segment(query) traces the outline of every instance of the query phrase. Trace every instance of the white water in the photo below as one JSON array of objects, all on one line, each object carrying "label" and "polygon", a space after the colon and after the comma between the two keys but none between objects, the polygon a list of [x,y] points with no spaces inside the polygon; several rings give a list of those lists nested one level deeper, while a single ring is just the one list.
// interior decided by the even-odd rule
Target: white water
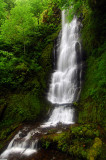
[{"label": "white water", "polygon": [[[34,140],[30,138],[35,134],[42,134],[40,130],[44,128],[52,126],[56,126],[59,123],[66,124],[66,125],[75,123],[73,122],[74,114],[75,110],[68,104],[71,104],[78,99],[80,93],[81,83],[82,68],[81,53],[81,48],[79,38],[79,25],[80,25],[76,17],[75,16],[71,23],[67,23],[65,19],[65,11],[63,11],[62,14],[62,36],[60,45],[58,49],[57,67],[56,71],[52,74],[52,77],[49,91],[48,95],[48,99],[51,103],[59,105],[55,106],[47,122],[42,124],[41,126],[36,129],[29,131],[26,135],[22,136],[20,135],[22,134],[28,129],[26,128],[25,128],[16,135],[9,144],[6,150],[1,154],[0,158],[8,158],[10,154],[20,153],[19,154],[19,158],[23,155],[29,156],[30,155],[37,152],[38,150],[38,140],[37,136]],[[43,132],[44,135],[47,132]]]},{"label": "white water", "polygon": [[37,152],[38,146],[37,148],[38,141],[37,137],[34,141],[30,139],[32,138],[31,137],[35,134],[40,132],[36,129],[29,132],[24,136],[21,138],[21,136],[20,136],[22,133],[23,132],[27,129],[25,127],[23,130],[18,132],[18,134],[16,134],[16,135],[9,144],[6,150],[1,154],[0,158],[9,158],[7,157],[11,154],[19,153],[21,155],[19,156],[24,155],[28,156],[30,155]]},{"label": "white water", "polygon": [[[62,37],[60,46],[59,50],[60,50],[58,54],[59,54],[57,64],[57,68],[55,72],[53,73],[51,81],[50,89],[48,95],[48,100],[53,103],[60,104],[72,103],[72,102],[76,101],[78,97],[77,98],[76,94],[78,91],[78,87],[80,88],[82,86],[78,86],[78,81],[77,83],[79,67],[80,63],[79,65],[77,61],[77,56],[81,56],[81,48],[79,40],[79,22],[78,22],[76,17],[75,16],[71,23],[66,23],[64,10],[62,13]],[[78,45],[79,49],[79,55],[77,55],[76,50],[76,45]]]},{"label": "white water", "polygon": [[55,72],[52,75],[50,87],[48,94],[48,99],[51,103],[56,104],[58,104],[58,106],[54,108],[54,109],[50,117],[47,122],[42,125],[42,127],[56,126],[58,123],[67,124],[73,124],[74,122],[74,114],[75,110],[71,107],[66,107],[69,105],[67,104],[72,104],[72,103],[77,101],[78,100],[81,89],[82,66],[81,46],[80,44],[79,37],[79,31],[80,23],[75,16],[71,22],[72,23],[67,23],[66,20],[65,15],[65,11],[63,11],[62,14],[62,36],[60,45],[58,49],[58,53],[57,68]]},{"label": "white water", "polygon": [[47,122],[40,126],[43,128],[46,127],[55,126],[60,123],[68,125],[69,124],[73,124],[74,123],[73,118],[74,113],[74,109],[64,106],[66,105],[62,106],[61,105],[59,106],[54,108],[54,110],[53,110],[51,115]]}]

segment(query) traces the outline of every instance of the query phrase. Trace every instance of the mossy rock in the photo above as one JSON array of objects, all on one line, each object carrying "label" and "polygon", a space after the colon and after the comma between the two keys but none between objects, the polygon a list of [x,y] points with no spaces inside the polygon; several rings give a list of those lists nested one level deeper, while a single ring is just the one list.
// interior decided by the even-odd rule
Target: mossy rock
[{"label": "mossy rock", "polygon": [[94,131],[92,130],[88,130],[85,132],[85,136],[93,138],[91,137],[94,137]]},{"label": "mossy rock", "polygon": [[88,154],[88,159],[91,160],[95,160],[100,153],[102,146],[102,140],[100,138],[96,137],[94,141],[94,142],[93,146],[89,149]]},{"label": "mossy rock", "polygon": [[48,135],[42,137],[43,147],[47,149],[48,148],[52,148],[54,147],[56,149],[69,154],[77,159],[91,160],[92,158],[92,157],[96,160],[97,157],[98,159],[98,156],[101,156],[102,150],[102,140],[96,135],[100,136],[99,132],[96,125],[89,124],[85,124],[85,125],[74,126],[70,128],[69,128],[67,132],[57,133],[53,133],[56,131],[54,130],[52,134],[52,132],[48,132]]},{"label": "mossy rock", "polygon": [[17,127],[18,129],[19,124],[18,123],[16,124],[7,126],[7,125],[0,124],[0,152],[2,148],[6,145],[9,140],[10,142],[10,140],[13,136],[16,130]]}]

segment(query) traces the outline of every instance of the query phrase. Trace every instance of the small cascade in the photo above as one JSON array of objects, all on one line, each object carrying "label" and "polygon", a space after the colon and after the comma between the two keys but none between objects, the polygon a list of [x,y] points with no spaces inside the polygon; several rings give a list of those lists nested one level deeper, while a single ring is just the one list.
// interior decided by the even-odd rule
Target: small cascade
[{"label": "small cascade", "polygon": [[32,130],[26,134],[25,133],[25,129],[27,128],[22,129],[24,130],[18,132],[9,144],[6,150],[1,154],[0,158],[7,158],[10,154],[14,154],[18,153],[21,158],[21,155],[29,156],[30,155],[37,152],[38,148],[38,138],[37,138],[33,140],[32,138],[34,134],[39,133],[41,133],[36,129],[37,130]]},{"label": "small cascade", "polygon": [[42,127],[46,127],[55,126],[60,123],[68,125],[69,124],[73,124],[74,123],[73,119],[73,115],[75,111],[75,110],[69,107],[66,106],[68,105],[62,105],[64,106],[61,105],[59,106],[54,108],[54,109],[50,117],[47,122],[40,126]]}]

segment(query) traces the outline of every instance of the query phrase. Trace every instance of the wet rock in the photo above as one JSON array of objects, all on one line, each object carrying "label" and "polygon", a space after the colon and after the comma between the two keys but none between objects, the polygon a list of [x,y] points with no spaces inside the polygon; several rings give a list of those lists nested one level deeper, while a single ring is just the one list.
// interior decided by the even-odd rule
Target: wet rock
[{"label": "wet rock", "polygon": [[25,132],[23,132],[19,134],[19,137],[22,138],[26,136],[28,134]]}]

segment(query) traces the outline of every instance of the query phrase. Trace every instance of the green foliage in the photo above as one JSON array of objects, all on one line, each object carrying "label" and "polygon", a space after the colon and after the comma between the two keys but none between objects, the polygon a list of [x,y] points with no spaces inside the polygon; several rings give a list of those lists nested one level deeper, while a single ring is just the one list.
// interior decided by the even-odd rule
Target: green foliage
[{"label": "green foliage", "polygon": [[13,67],[17,59],[14,57],[13,53],[11,53],[4,51],[0,51],[0,72],[1,70],[0,79],[1,79],[0,84],[9,83],[11,83],[12,79],[11,71],[12,72],[13,71]]},{"label": "green foliage", "polygon": [[[26,77],[30,76],[36,73],[40,80],[42,85],[41,86],[45,88],[46,88],[46,85],[44,85],[45,82],[43,81],[47,80],[47,78],[48,74],[51,69],[51,62],[50,64],[51,55],[53,47],[53,40],[57,37],[60,30],[60,29],[53,27],[50,25],[43,24],[41,25],[35,29],[33,41],[30,39],[31,40],[29,46],[27,44],[27,53],[25,54],[22,53],[22,45],[19,44],[13,41],[15,43],[13,46],[13,50],[16,52],[10,52],[1,50],[0,52],[1,56],[0,61],[1,68],[0,66],[1,72],[1,86],[3,85],[12,88],[16,88],[16,87],[21,85],[22,84],[26,81]],[[34,47],[34,43],[37,42],[35,46]],[[56,31],[55,31],[56,29],[58,30]],[[7,41],[8,37],[6,40]],[[29,49],[29,53],[28,51]]]},{"label": "green foliage", "polygon": [[88,138],[94,138],[95,136],[99,136],[100,134],[98,130],[96,129],[96,125],[92,124],[93,125],[86,124],[78,127],[75,127],[71,128],[72,138],[74,135],[77,139],[79,137]]},{"label": "green foliage", "polygon": [[5,144],[6,146],[7,140],[8,142],[13,135],[15,130],[18,126],[18,124],[10,125],[8,127],[3,125],[3,124],[0,123],[0,149],[2,149]]},{"label": "green foliage", "polygon": [[90,160],[91,156],[92,156],[96,159],[101,157],[102,155],[102,141],[100,137],[100,131],[98,130],[96,125],[92,124],[83,124],[85,125],[75,126],[71,127],[67,132],[63,132],[58,134],[53,132],[53,134],[49,133],[50,134],[45,136],[41,139],[41,143],[44,149],[45,147],[46,149],[46,145],[49,144],[49,148],[51,148],[55,147],[55,149],[57,149],[61,151],[71,155],[74,159],[79,159]]},{"label": "green foliage", "polygon": [[86,121],[86,122],[88,121],[96,123],[99,123],[103,125],[105,124],[105,113],[106,115],[105,108],[105,99],[106,99],[105,95],[106,91],[105,87],[106,81],[106,71],[105,66],[106,60],[105,47],[105,42],[102,46],[97,49],[93,51],[92,55],[88,57],[87,64],[86,74],[85,77],[85,81],[81,95],[80,104],[79,121],[79,122]]},{"label": "green foliage", "polygon": [[41,144],[43,145],[42,146],[47,149],[49,148],[50,144],[50,142],[46,140],[46,142]]},{"label": "green foliage", "polygon": [[30,6],[25,4],[25,3],[19,3],[11,10],[10,14],[9,19],[6,19],[4,23],[1,27],[1,32],[3,40],[8,44],[13,44],[19,42],[21,42],[23,45],[24,55],[25,53],[25,47],[27,43],[28,45],[29,41],[29,35],[31,34],[31,30],[33,30],[34,26],[34,20],[33,15],[30,11]]},{"label": "green foliage", "polygon": [[4,121],[8,121],[9,120],[11,122],[16,122],[17,120],[17,123],[24,121],[33,120],[31,119],[36,119],[38,115],[40,112],[40,103],[37,97],[35,96],[37,95],[32,95],[30,92],[25,95],[16,94],[16,95],[14,94],[11,98],[10,100],[11,102],[8,106],[4,114],[5,118]]},{"label": "green foliage", "polygon": [[51,129],[47,132],[50,134],[52,134],[56,132],[56,129]]},{"label": "green foliage", "polygon": [[[1,128],[0,135],[0,141],[3,140],[5,140],[10,133],[18,127],[17,125],[14,125],[10,126],[10,128],[5,128],[5,130],[2,130]],[[0,127],[1,127],[1,126],[0,125]]]},{"label": "green foliage", "polygon": [[[43,107],[42,96],[47,88],[47,81],[52,67],[51,64],[53,44],[54,39],[56,38],[60,30],[58,26],[60,22],[60,10],[57,8],[66,9],[67,15],[69,21],[72,19],[73,15],[77,15],[79,19],[81,19],[83,26],[81,35],[84,49],[86,50],[87,62],[86,61],[87,66],[85,78],[85,81],[81,95],[80,103],[76,104],[79,111],[79,117],[78,121],[81,123],[90,122],[105,125],[105,92],[106,76],[105,61],[106,57],[105,50],[106,50],[104,41],[105,37],[105,23],[104,0],[100,1],[84,0],[57,0],[51,1],[43,0],[19,0],[15,2],[12,0],[0,0],[0,26],[1,24],[0,33],[0,77],[1,93],[3,101],[0,105],[1,114],[5,104],[6,104],[6,108],[2,116],[2,123],[0,123],[0,128],[9,128],[13,124],[18,123],[18,124],[24,121],[33,121],[43,114],[45,110],[47,110],[48,106]],[[58,149],[80,159],[92,158],[93,152],[96,158],[100,158],[103,151],[100,154],[101,146],[101,139],[97,138],[100,134],[98,130],[94,127],[86,125],[74,128],[68,133],[64,133],[51,138],[53,138],[52,142],[56,144]],[[5,133],[2,129],[1,135],[1,139],[6,139],[6,136],[10,135],[11,129],[7,129]],[[52,145],[51,141],[48,140],[44,142],[46,149]],[[14,89],[14,94],[10,93],[11,89]]]},{"label": "green foliage", "polygon": [[[0,102],[0,117],[1,121],[0,124],[1,138],[0,143],[2,148],[4,144],[3,140],[6,141],[13,130],[10,129],[12,125],[16,124],[18,125],[23,122],[30,122],[35,121],[44,116],[48,109],[49,105],[43,97],[47,88],[47,82],[49,74],[51,70],[52,51],[53,47],[54,39],[57,38],[60,28],[58,26],[60,22],[60,10],[53,4],[49,1],[45,0],[46,1],[38,0],[40,1],[30,0],[32,1],[25,0],[21,1],[21,0],[16,1],[10,0],[12,1],[5,0],[6,3],[1,3],[0,9],[0,15],[3,20],[0,30],[0,81],[0,95],[2,100]],[[48,16],[47,21],[44,21],[44,16]],[[4,131],[6,127],[7,129],[6,134]],[[45,10],[47,10],[47,15],[46,14]],[[48,147],[48,143],[46,146]]]},{"label": "green foliage", "polygon": [[55,0],[55,1],[60,9],[62,10],[66,9],[65,10],[67,14],[67,17],[68,21],[71,21],[73,17],[73,16],[77,14],[78,18],[79,17],[82,10],[82,6],[87,2],[85,0],[85,2],[81,0],[75,1],[77,0]]},{"label": "green foliage", "polygon": [[[89,57],[88,62],[88,73],[87,73],[86,77],[87,81],[90,81],[88,86],[88,92],[86,92],[86,97],[87,97],[91,96],[94,100],[99,102],[100,100],[104,106],[105,101],[105,97],[103,96],[105,96],[104,92],[105,94],[105,90],[106,76],[105,78],[106,72],[105,65],[106,61],[105,63],[106,59],[106,56],[105,51],[99,58],[95,59],[93,56]],[[90,72],[90,75],[87,75],[89,74]],[[91,87],[89,87],[90,84]]]},{"label": "green foliage", "polygon": [[6,10],[5,12],[6,2],[5,4],[4,0],[0,0],[0,27],[3,21],[6,17]]},{"label": "green foliage", "polygon": [[39,25],[39,21],[41,13],[42,13],[45,8],[45,1],[37,0],[31,0],[30,2],[31,8],[31,10],[35,17],[37,17],[38,21],[38,25]]},{"label": "green foliage", "polygon": [[15,1],[17,0],[3,0],[6,5],[6,7],[5,7],[8,12],[10,12],[10,11],[15,5]]},{"label": "green foliage", "polygon": [[28,69],[24,61],[22,59],[20,62],[20,59],[15,57],[13,53],[12,52],[2,51],[1,49],[0,54],[0,72],[1,72],[0,76],[1,82],[0,80],[0,85],[2,88],[2,85],[6,86],[10,85],[12,89],[13,88],[17,86],[16,85],[20,84],[23,81],[28,70]]},{"label": "green foliage", "polygon": [[[57,35],[58,33],[55,34],[56,36],[51,36],[57,29],[58,31],[58,25],[60,21],[60,19],[54,19],[55,16],[59,16],[58,10],[53,4],[50,8],[50,1],[39,1],[32,1],[34,0],[28,1],[27,0],[21,1],[17,1],[13,4],[12,0],[11,1],[5,0],[5,1],[7,5],[7,10],[11,13],[9,13],[7,18],[3,23],[1,27],[0,44],[1,51],[0,52],[1,56],[0,61],[1,68],[0,66],[1,72],[2,73],[0,76],[1,80],[0,84],[2,88],[2,86],[13,88],[20,87],[28,78],[25,77],[30,77],[34,74],[40,78],[40,74],[39,76],[38,73],[40,70],[43,77],[44,74],[44,79],[42,76],[41,81],[42,86],[44,86],[45,77],[46,77],[51,68],[50,62],[46,62],[51,59],[46,59],[45,56],[47,57],[52,53],[53,43],[52,45],[54,39]],[[52,21],[48,23],[47,22],[43,22],[43,16],[40,20],[42,13],[45,9],[48,10],[48,14],[50,18],[48,18]],[[48,48],[46,53],[45,51],[45,47],[50,43],[49,50]],[[37,23],[38,16],[35,14],[39,14],[39,26]],[[43,66],[42,64],[42,60],[43,56],[45,58]],[[46,69],[44,71],[42,67]],[[43,53],[45,55],[42,55],[42,51]],[[2,9],[4,4],[3,2]],[[57,14],[53,14],[56,12]]]},{"label": "green foliage", "polygon": [[67,133],[61,133],[63,134],[58,135],[60,136],[54,137],[54,142],[57,141],[58,141],[58,146],[57,144],[58,149],[62,150],[64,152],[68,152],[69,146],[69,134]]},{"label": "green foliage", "polygon": [[105,35],[106,31],[105,29],[106,23],[105,2],[104,0],[100,1],[86,0],[85,1],[81,0],[66,0],[68,1],[61,0],[57,0],[58,6],[63,9],[66,9],[68,20],[72,19],[73,15],[77,15],[77,16],[82,23],[81,37],[83,45],[83,47],[86,53],[87,54],[83,56],[87,58],[86,65],[87,63],[86,68],[85,80],[81,94],[80,103],[76,106],[79,110],[79,121],[80,123],[89,122],[98,123],[102,125],[105,125],[106,121],[105,114],[106,114],[105,107],[105,102],[106,96],[105,98],[106,88],[105,90],[106,86],[105,87],[106,81],[106,71],[105,67],[106,61],[106,50]]}]

